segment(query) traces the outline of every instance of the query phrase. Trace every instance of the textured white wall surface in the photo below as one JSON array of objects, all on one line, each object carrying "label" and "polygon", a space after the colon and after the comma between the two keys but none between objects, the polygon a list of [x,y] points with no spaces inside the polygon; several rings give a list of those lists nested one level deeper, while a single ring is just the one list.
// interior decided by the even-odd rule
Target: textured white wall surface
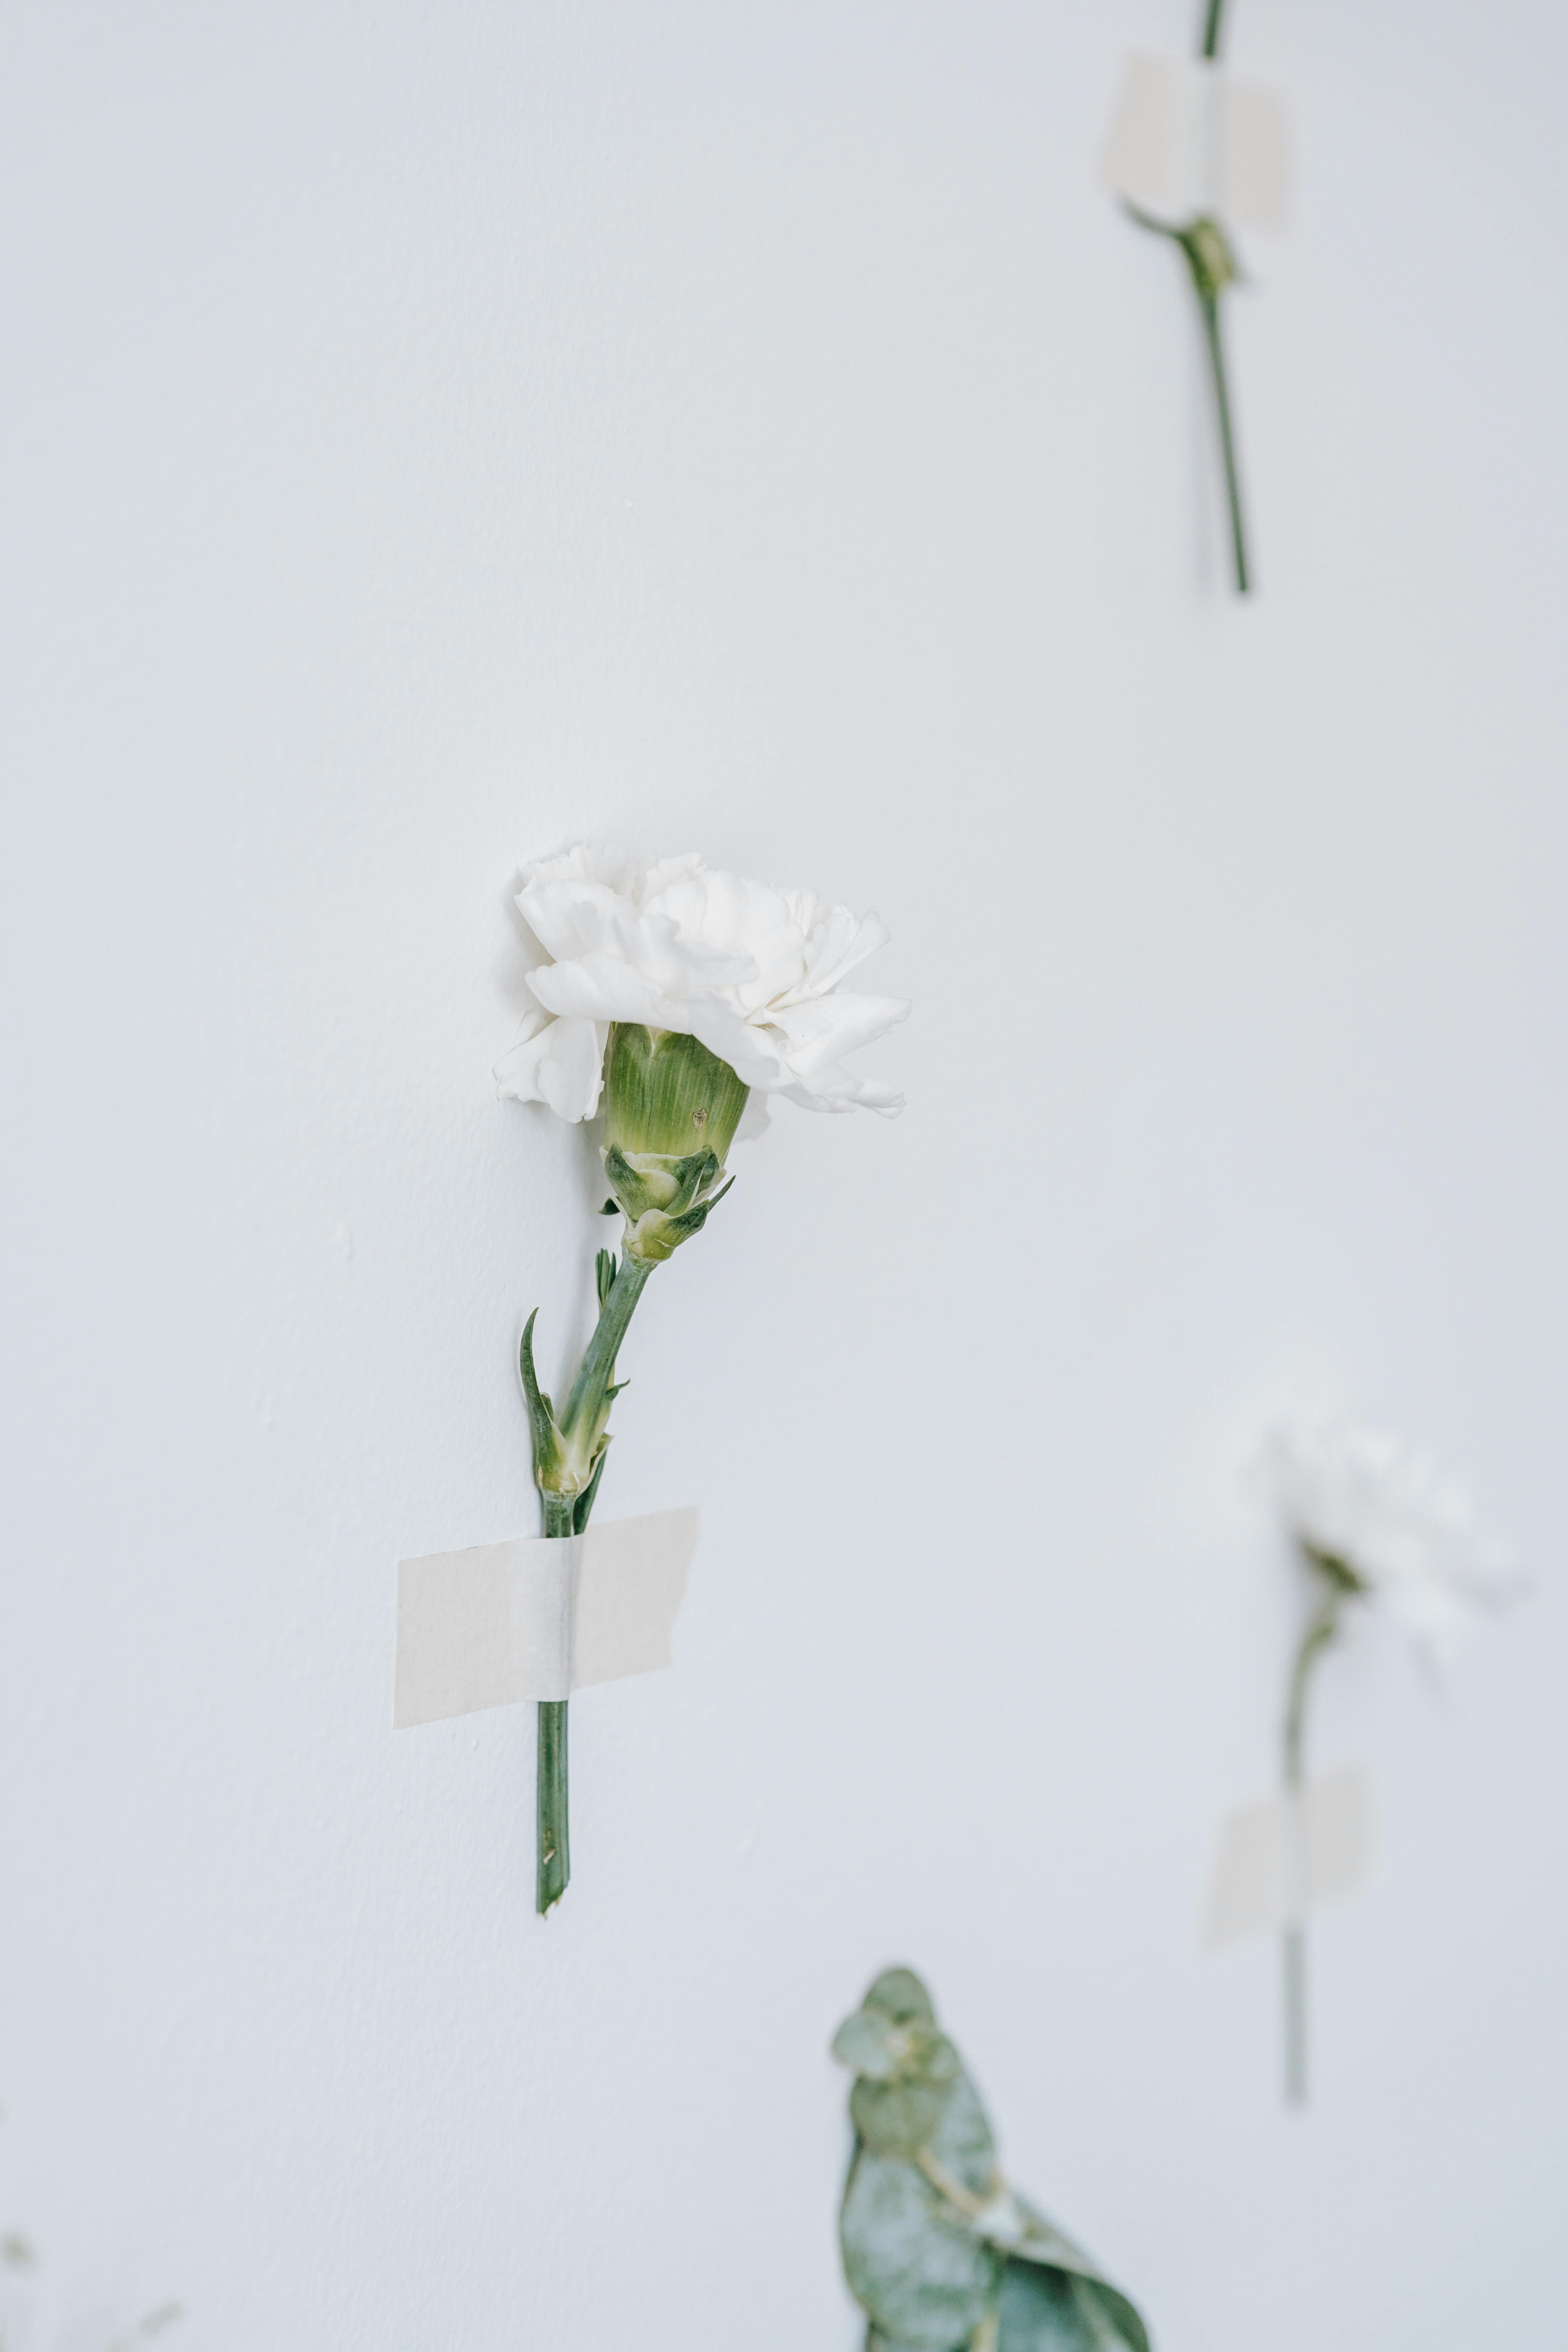
[{"label": "textured white wall surface", "polygon": [[[0,2218],[41,2245],[36,2346],[84,2352],[172,2295],[188,2352],[852,2351],[835,2239],[847,2089],[824,2045],[879,1964],[921,1968],[993,2106],[1010,2173],[1140,2297],[1163,2352],[1371,2352],[1556,2340],[1568,2113],[1563,1431],[1568,1408],[1564,155],[1568,25],[1549,0],[1236,0],[1232,61],[1292,92],[1304,168],[1293,232],[1251,247],[1232,335],[1262,593],[1226,595],[1195,331],[1176,261],[1098,192],[1092,160],[1126,47],[1191,44],[1179,0],[16,0],[0,19],[4,277],[7,1554],[0,1680]],[[552,1379],[586,1334],[597,1220],[584,1139],[491,1093],[521,992],[508,884],[519,861],[589,833],[710,859],[880,909],[895,937],[865,978],[916,1007],[867,1066],[908,1088],[900,1122],[780,1111],[707,1234],[658,1276],[634,1327],[603,1516],[699,1502],[704,1527],[671,1671],[574,1703],[574,1885],[556,1918],[532,1915],[532,1710],[391,1733],[393,1563],[536,1524],[513,1352],[531,1307]],[[1370,1623],[1323,1674],[1317,1756],[1369,1762],[1381,1817],[1375,1878],[1315,1935],[1316,2105],[1279,2106],[1274,1949],[1201,1954],[1197,1924],[1222,1813],[1268,1789],[1297,1592],[1239,1465],[1274,1412],[1321,1401],[1384,1415],[1453,1457],[1538,1577],[1528,1609],[1476,1638],[1439,1692]]]}]

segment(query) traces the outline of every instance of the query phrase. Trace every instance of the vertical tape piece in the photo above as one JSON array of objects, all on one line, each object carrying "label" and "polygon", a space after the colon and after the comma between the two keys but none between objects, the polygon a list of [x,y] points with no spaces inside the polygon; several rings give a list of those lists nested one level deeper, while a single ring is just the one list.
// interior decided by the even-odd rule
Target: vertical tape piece
[{"label": "vertical tape piece", "polygon": [[531,1538],[402,1561],[398,1566],[394,1727],[398,1729],[524,1700],[563,1700],[573,1689],[660,1668],[670,1663],[670,1636],[697,1537],[698,1513],[689,1508],[594,1526],[581,1537],[555,1539]]},{"label": "vertical tape piece", "polygon": [[1254,1933],[1278,1928],[1320,1906],[1355,1892],[1369,1873],[1372,1842],[1372,1803],[1366,1776],[1360,1767],[1347,1767],[1310,1782],[1299,1798],[1282,1796],[1235,1811],[1226,1822],[1206,1913],[1202,1941],[1210,1950]]},{"label": "vertical tape piece", "polygon": [[1141,208],[1179,225],[1204,213],[1217,213],[1227,224],[1281,230],[1289,220],[1293,173],[1289,112],[1281,96],[1262,85],[1232,79],[1223,67],[1206,61],[1135,53],[1125,63],[1098,165],[1101,184]]}]

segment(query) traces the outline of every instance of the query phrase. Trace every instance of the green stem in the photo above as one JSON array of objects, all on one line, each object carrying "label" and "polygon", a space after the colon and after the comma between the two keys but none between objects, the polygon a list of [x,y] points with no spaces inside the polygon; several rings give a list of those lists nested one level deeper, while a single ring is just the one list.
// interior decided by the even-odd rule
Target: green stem
[{"label": "green stem", "polygon": [[[1326,1591],[1305,1628],[1294,1659],[1289,1685],[1283,1738],[1284,1782],[1288,1796],[1299,1801],[1304,1786],[1305,1713],[1311,1675],[1320,1657],[1335,1638],[1344,1591],[1335,1586]],[[1308,2083],[1307,1933],[1304,1919],[1298,1915],[1286,1922],[1282,1942],[1284,2015],[1284,2088],[1287,2104],[1298,2107],[1306,2105]],[[1288,1835],[1300,1835],[1300,1817],[1288,1822]]]},{"label": "green stem", "polygon": [[1219,56],[1225,0],[1209,0],[1200,55],[1206,59],[1214,59]]},{"label": "green stem", "polygon": [[653,1266],[624,1250],[610,1290],[603,1304],[598,1322],[567,1399],[561,1419],[562,1433],[569,1442],[581,1423],[596,1413],[606,1389],[613,1384],[616,1354]]},{"label": "green stem", "polygon": [[1221,327],[1218,293],[1199,290],[1199,300],[1214,390],[1229,513],[1236,591],[1241,596],[1250,593],[1247,550]]},{"label": "green stem", "polygon": [[1239,595],[1250,593],[1249,562],[1220,310],[1220,293],[1238,276],[1235,257],[1221,224],[1211,215],[1199,215],[1183,226],[1173,226],[1123,198],[1124,209],[1139,226],[1170,239],[1183,253],[1198,302],[1214,394],[1228,510],[1236,590]]},{"label": "green stem", "polygon": [[[536,1909],[542,1916],[561,1899],[570,1880],[568,1702],[542,1701],[538,1705],[536,1806]],[[542,1496],[545,1537],[568,1538],[574,1532],[574,1498],[547,1494]]]},{"label": "green stem", "polygon": [[1334,1639],[1338,1630],[1339,1613],[1344,1596],[1341,1591],[1332,1590],[1324,1594],[1305,1630],[1296,1654],[1289,1686],[1283,1743],[1286,1786],[1292,1790],[1300,1790],[1304,1778],[1305,1712],[1310,1677],[1319,1658]]},{"label": "green stem", "polygon": [[[536,1797],[536,1909],[545,1916],[563,1895],[571,1876],[569,1801],[568,1701],[540,1701],[538,1707]],[[561,1424],[563,1435],[570,1436],[578,1423],[595,1421],[614,1381],[616,1353],[653,1266],[623,1253],[589,1346],[572,1387]],[[542,1492],[545,1538],[567,1538],[585,1529],[599,1486],[604,1457],[602,1451],[588,1486],[577,1496]]]}]

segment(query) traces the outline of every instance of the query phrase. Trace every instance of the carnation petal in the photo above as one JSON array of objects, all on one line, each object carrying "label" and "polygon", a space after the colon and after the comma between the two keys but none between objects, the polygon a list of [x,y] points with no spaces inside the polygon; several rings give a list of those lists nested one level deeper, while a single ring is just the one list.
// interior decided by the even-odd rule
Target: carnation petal
[{"label": "carnation petal", "polygon": [[531,877],[519,894],[516,902],[529,926],[552,957],[561,961],[593,953],[626,952],[636,940],[637,912],[627,898],[605,885],[571,875]]},{"label": "carnation petal", "polygon": [[731,1006],[717,999],[708,999],[684,1007],[679,1025],[732,1069],[747,1087],[769,1090],[780,1087],[790,1076],[786,1063],[766,1030],[748,1023]]},{"label": "carnation petal", "polygon": [[639,971],[614,954],[595,953],[541,967],[529,975],[529,985],[540,1003],[555,1014],[602,1023],[630,1022],[662,1027],[684,1025],[669,1020],[670,1002]]},{"label": "carnation petal", "polygon": [[835,907],[825,909],[807,935],[801,998],[822,995],[837,987],[848,972],[870,954],[889,942],[889,933],[879,917],[870,912],[858,921],[848,908]]},{"label": "carnation petal", "polygon": [[1481,1609],[1500,1607],[1519,1595],[1522,1583],[1507,1552],[1478,1528],[1464,1491],[1444,1475],[1431,1457],[1384,1431],[1342,1422],[1276,1433],[1258,1465],[1290,1530],[1308,1548],[1344,1561],[1436,1659],[1449,1654],[1467,1618]]},{"label": "carnation petal", "polygon": [[907,1001],[854,993],[838,993],[812,1003],[774,1009],[771,1023],[788,1042],[788,1060],[798,1076],[807,1076],[880,1037],[907,1017],[910,1008]]},{"label": "carnation petal", "polygon": [[612,844],[588,844],[524,866],[517,904],[549,958],[527,976],[536,1005],[498,1071],[498,1084],[521,1099],[546,1101],[565,1118],[590,1117],[599,1102],[605,1030],[612,1022],[632,1022],[691,1034],[732,1068],[757,1097],[780,1091],[809,1108],[837,1111],[860,1106],[891,1116],[904,1098],[884,1084],[850,1076],[841,1060],[906,1017],[909,1007],[900,1000],[837,992],[843,977],[888,938],[880,919],[824,902],[809,890],[783,890],[707,866],[695,853],[643,864]]},{"label": "carnation petal", "polygon": [[562,1119],[575,1123],[594,1117],[599,1108],[607,1029],[588,1020],[568,1019],[555,1022],[545,1034],[552,1040],[552,1049],[540,1065],[539,1080],[541,1097]]},{"label": "carnation petal", "polygon": [[530,1028],[534,1015],[524,1014],[523,1033],[496,1066],[494,1074],[500,1096],[526,1102],[540,1101],[563,1119],[575,1123],[595,1116],[601,1092],[605,1032],[590,1021],[544,1019],[541,1027]]}]

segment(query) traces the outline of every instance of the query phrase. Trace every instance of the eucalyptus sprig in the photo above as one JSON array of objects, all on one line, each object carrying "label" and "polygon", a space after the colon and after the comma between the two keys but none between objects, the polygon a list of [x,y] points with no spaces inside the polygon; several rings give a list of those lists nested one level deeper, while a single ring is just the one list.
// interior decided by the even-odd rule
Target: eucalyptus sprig
[{"label": "eucalyptus sprig", "polygon": [[1148,2333],[1134,2305],[1083,2253],[1011,2189],[999,2168],[990,2125],[955,2046],[939,2028],[927,1990],[912,1970],[896,1967],[879,1975],[833,2040],[833,2054],[856,2075],[848,2101],[856,2143],[843,2200],[840,2233],[846,2282],[868,2318],[866,2352],[1150,2352]]}]

